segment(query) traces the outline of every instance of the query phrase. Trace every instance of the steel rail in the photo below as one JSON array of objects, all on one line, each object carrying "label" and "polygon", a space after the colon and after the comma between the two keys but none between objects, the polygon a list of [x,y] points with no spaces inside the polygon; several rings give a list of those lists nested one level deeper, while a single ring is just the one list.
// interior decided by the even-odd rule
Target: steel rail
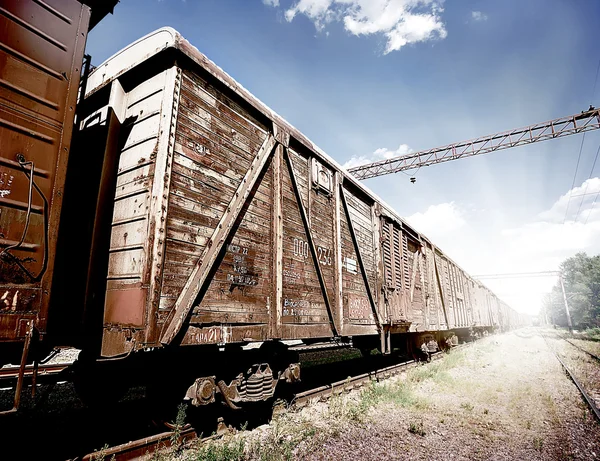
[{"label": "steel rail", "polygon": [[561,359],[558,354],[549,344],[545,335],[541,335],[550,351],[552,352],[576,387],[596,418],[600,423],[600,409],[595,405],[594,401],[587,393],[582,385],[573,373]]},{"label": "steel rail", "polygon": [[[68,368],[73,363],[62,363],[58,364],[54,364],[38,365],[37,376],[49,376],[58,374]],[[16,366],[6,367],[0,368],[0,380],[5,379],[13,379],[18,377],[20,367]],[[25,369],[24,377],[32,377],[34,373],[34,365],[27,365]]]},{"label": "steel rail", "polygon": [[430,149],[350,168],[348,172],[361,180],[459,159],[519,146],[599,129],[600,125],[600,109],[590,108],[592,109],[581,113],[520,128],[484,136],[470,140]]},{"label": "steel rail", "polygon": [[[361,387],[373,381],[378,382],[408,370],[417,366],[418,362],[410,360],[405,362],[380,369],[372,372],[368,372],[326,385],[312,389],[296,394],[291,404],[292,407],[301,407],[306,405],[329,397],[332,395],[338,395]],[[437,360],[445,356],[442,351],[431,354],[432,360]],[[453,346],[453,350],[464,347],[464,345]]]},{"label": "steel rail", "polygon": [[600,362],[600,357],[588,351],[577,345],[571,341],[567,338],[563,337],[559,335],[560,338],[564,340],[570,344],[574,347],[583,352],[587,354],[594,359],[599,362]]},{"label": "steel rail", "polygon": [[[198,439],[195,430],[190,427],[181,430],[177,435],[175,431],[165,432],[119,445],[110,448],[104,449],[88,454],[83,457],[83,461],[103,460],[128,461],[145,458],[161,449],[189,442]],[[203,442],[218,436],[215,435],[200,439]]]}]

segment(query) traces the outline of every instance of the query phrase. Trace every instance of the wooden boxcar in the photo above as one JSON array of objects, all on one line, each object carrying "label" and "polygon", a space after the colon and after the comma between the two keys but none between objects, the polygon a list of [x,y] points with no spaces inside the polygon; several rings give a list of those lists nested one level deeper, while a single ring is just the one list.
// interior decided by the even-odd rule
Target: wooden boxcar
[{"label": "wooden boxcar", "polygon": [[351,337],[358,344],[362,338],[376,338],[383,352],[389,351],[393,334],[509,327],[506,308],[488,289],[475,281],[422,234],[413,229],[390,208],[305,137],[170,28],[159,29],[125,48],[96,68],[88,80],[85,108],[78,125],[82,139],[100,126],[119,126],[119,135],[112,138],[116,176],[111,179],[109,231],[105,248],[98,246],[96,257],[107,266],[101,280],[95,281],[103,306],[102,356],[110,357],[167,345],[227,345],[278,339],[282,340]]}]

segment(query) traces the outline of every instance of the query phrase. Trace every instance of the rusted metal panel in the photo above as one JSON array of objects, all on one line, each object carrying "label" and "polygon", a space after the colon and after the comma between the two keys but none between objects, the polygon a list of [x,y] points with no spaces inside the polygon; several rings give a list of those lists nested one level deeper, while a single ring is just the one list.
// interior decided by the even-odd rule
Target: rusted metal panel
[{"label": "rusted metal panel", "polygon": [[141,286],[141,284],[134,286],[127,284],[120,289],[114,286],[109,290],[107,290],[106,297],[104,315],[104,322],[108,324],[117,324],[125,326],[139,327],[143,327],[145,318],[145,310],[148,293],[148,289]]},{"label": "rusted metal panel", "polygon": [[53,272],[58,225],[79,80],[91,9],[75,0],[61,0],[31,1],[5,0],[0,6],[0,136],[0,252],[0,297],[5,305],[10,296],[10,305],[0,311],[0,340],[8,341],[22,339],[19,326],[23,319],[36,318],[36,329],[45,333]]}]

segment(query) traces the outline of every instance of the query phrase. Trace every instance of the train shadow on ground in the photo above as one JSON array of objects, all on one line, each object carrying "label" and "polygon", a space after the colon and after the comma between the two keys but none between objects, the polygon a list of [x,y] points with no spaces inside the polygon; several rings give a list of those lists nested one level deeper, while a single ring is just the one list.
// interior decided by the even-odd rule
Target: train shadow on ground
[{"label": "train shadow on ground", "polygon": [[[79,400],[71,383],[39,386],[36,398],[32,398],[26,390],[23,395],[22,409],[16,414],[0,418],[0,429],[4,439],[11,442],[22,458],[54,460],[73,459],[100,449],[167,431],[166,422],[174,422],[178,407],[169,403],[169,408],[161,407],[160,402],[147,400],[144,387],[132,388],[120,402],[96,408],[88,408]],[[343,380],[349,377],[406,361],[408,357],[372,355],[363,358],[358,350],[351,349],[301,354],[302,370],[302,380],[294,388],[295,393]],[[272,402],[251,405],[242,410],[234,411],[220,404],[197,408],[188,405],[185,409],[185,420],[201,435],[211,435],[216,431],[218,418],[223,418],[224,423],[237,429],[244,428],[252,429],[270,421],[272,414]],[[2,390],[0,394],[0,403],[4,406],[9,406],[12,390]],[[31,444],[31,434],[35,434],[36,444]]]}]

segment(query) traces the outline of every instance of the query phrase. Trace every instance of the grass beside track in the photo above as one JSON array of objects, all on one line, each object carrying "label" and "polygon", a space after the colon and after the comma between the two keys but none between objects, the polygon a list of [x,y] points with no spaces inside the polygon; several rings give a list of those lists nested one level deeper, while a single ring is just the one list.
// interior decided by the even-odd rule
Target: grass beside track
[{"label": "grass beside track", "polygon": [[484,339],[468,348],[452,352],[442,360],[416,367],[398,376],[296,411],[291,411],[252,431],[244,431],[220,440],[176,452],[163,452],[156,455],[155,460],[225,460],[352,459],[545,459],[574,459],[591,460],[600,458],[600,425],[590,416],[577,391],[535,328]]}]

